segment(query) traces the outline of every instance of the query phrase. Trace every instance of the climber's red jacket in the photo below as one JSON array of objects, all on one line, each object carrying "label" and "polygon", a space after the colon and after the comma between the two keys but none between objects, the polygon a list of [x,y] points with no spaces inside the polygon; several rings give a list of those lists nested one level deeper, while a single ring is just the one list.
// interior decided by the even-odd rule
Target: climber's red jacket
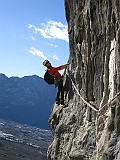
[{"label": "climber's red jacket", "polygon": [[61,77],[61,75],[58,71],[62,69],[61,66],[57,67],[55,67],[49,66],[51,67],[47,67],[49,73],[54,76],[55,79],[59,77]]}]

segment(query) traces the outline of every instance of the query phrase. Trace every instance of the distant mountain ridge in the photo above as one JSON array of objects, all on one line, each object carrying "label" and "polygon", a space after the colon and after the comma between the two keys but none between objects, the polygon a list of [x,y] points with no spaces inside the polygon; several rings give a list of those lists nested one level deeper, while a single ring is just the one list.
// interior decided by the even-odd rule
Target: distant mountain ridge
[{"label": "distant mountain ridge", "polygon": [[53,86],[48,85],[42,78],[36,75],[30,76],[26,76],[21,78],[17,77],[12,77],[8,78],[5,74],[0,74],[0,117],[6,119],[12,120],[13,121],[31,125],[34,126],[45,129],[48,129],[48,118],[50,114],[52,106],[55,100],[55,97],[56,91]]}]

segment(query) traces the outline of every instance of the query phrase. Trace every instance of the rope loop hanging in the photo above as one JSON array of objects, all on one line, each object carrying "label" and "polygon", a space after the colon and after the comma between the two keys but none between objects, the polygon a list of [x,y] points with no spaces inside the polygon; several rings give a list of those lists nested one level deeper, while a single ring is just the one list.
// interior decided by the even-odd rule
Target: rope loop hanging
[{"label": "rope loop hanging", "polygon": [[[76,92],[84,103],[96,112],[98,112],[98,109],[93,106],[85,100],[79,92],[76,86],[75,85],[75,84],[72,79],[70,73],[66,75],[70,76],[69,77]],[[67,71],[68,71],[68,70],[67,69]]]},{"label": "rope loop hanging", "polygon": [[117,94],[113,97],[114,98],[109,101],[111,102],[106,103],[102,108],[98,109],[86,101],[79,92],[76,86],[71,77],[71,75],[69,71],[68,70],[67,68],[67,73],[66,73],[69,77],[76,92],[84,103],[89,107],[94,110],[94,111],[99,113],[106,105],[108,105],[115,99],[120,95],[120,92],[116,93]]}]

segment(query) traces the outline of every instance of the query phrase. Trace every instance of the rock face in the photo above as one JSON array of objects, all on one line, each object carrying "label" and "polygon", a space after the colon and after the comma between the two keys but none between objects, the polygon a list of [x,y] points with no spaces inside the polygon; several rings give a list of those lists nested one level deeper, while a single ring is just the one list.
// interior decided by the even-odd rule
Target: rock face
[{"label": "rock face", "polygon": [[[66,73],[65,80],[65,98],[68,105],[64,108],[57,105],[53,106],[53,110],[51,115],[49,119],[49,124],[53,134],[54,140],[49,147],[48,152],[48,159],[51,160],[119,160],[120,158],[120,0],[65,0],[65,4],[66,18],[68,23],[69,43],[70,52],[69,61],[70,63],[68,75]],[[92,109],[85,103],[83,101],[77,93],[71,80],[71,78],[74,83],[81,96],[90,104],[98,108],[99,112],[97,112]]]}]

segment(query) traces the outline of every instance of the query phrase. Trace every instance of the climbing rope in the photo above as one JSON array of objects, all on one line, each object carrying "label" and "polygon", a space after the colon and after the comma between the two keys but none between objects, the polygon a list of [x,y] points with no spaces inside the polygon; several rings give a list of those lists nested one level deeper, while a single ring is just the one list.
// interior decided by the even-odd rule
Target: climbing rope
[{"label": "climbing rope", "polygon": [[98,112],[98,109],[97,109],[85,100],[79,92],[76,86],[75,85],[75,84],[72,79],[70,75],[69,73],[69,75],[67,74],[69,77],[71,81],[74,88],[81,99],[86,105],[87,103],[87,107],[88,106],[94,110],[96,112]]},{"label": "climbing rope", "polygon": [[112,99],[107,103],[99,109],[99,112],[103,110],[105,106],[110,105],[115,98],[116,99],[120,94],[120,92],[116,93],[116,94],[113,98],[113,99]]},{"label": "climbing rope", "polygon": [[[72,79],[70,74],[65,73],[69,76],[69,77],[71,81],[74,88],[81,99],[85,104],[96,112],[100,112],[103,108],[111,103],[112,103],[112,101],[120,95],[120,92],[116,93],[116,95],[112,98],[114,99],[109,100],[111,101],[107,103],[101,108],[100,109],[100,110],[96,108],[86,101],[79,92],[76,86],[75,85],[75,84]],[[68,69],[67,71],[69,72]]]}]

